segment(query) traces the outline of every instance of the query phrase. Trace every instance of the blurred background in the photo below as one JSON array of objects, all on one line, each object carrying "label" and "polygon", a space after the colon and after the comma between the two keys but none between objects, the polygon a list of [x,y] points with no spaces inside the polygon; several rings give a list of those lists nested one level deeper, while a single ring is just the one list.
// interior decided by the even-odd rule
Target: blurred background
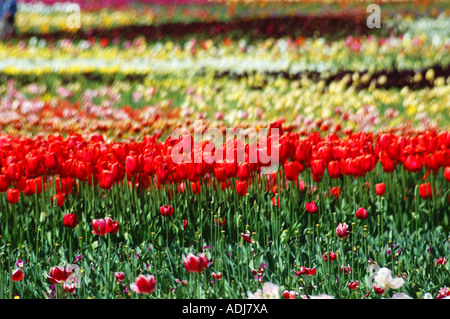
[{"label": "blurred background", "polygon": [[[338,134],[354,131],[373,131],[431,129],[448,129],[450,109],[450,1],[362,1],[344,0],[254,1],[158,0],[39,1],[23,0],[19,1],[0,1],[3,15],[0,49],[0,126],[5,133],[32,135],[41,134],[100,133],[119,139],[154,134],[164,136],[176,126],[192,127],[193,120],[202,119],[210,126],[222,128],[230,126],[259,127],[276,120],[283,121],[288,129],[304,133],[316,130]],[[379,14],[381,28],[370,28],[367,23],[372,13]],[[377,4],[379,12],[367,11],[370,4]]]}]

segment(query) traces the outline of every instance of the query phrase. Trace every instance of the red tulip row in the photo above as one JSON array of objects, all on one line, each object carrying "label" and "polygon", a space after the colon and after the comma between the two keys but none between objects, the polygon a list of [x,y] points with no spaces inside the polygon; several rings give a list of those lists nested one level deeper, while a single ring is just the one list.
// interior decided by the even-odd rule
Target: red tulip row
[{"label": "red tulip row", "polygon": [[[409,136],[398,136],[388,133],[378,134],[374,140],[372,133],[356,133],[342,139],[333,134],[323,137],[316,133],[303,137],[291,132],[265,136],[254,143],[244,143],[239,140],[234,140],[218,147],[210,147],[209,142],[196,142],[191,149],[180,154],[185,161],[174,161],[173,150],[188,139],[193,140],[192,136],[183,136],[177,139],[169,138],[161,143],[153,136],[144,137],[143,141],[116,142],[106,143],[101,136],[93,136],[89,139],[78,135],[73,135],[67,138],[56,136],[28,138],[6,136],[0,137],[0,192],[7,192],[8,202],[13,203],[18,202],[21,190],[26,196],[42,192],[49,181],[56,184],[56,194],[53,198],[60,204],[64,202],[64,195],[73,191],[76,179],[88,183],[98,185],[104,189],[109,189],[116,183],[122,183],[126,177],[129,182],[143,189],[168,183],[192,182],[195,193],[200,189],[199,179],[215,177],[219,182],[223,183],[232,178],[238,178],[236,188],[240,195],[245,195],[247,183],[254,174],[260,173],[262,168],[274,164],[284,167],[284,175],[287,180],[296,181],[303,170],[310,167],[313,179],[318,183],[327,171],[330,178],[338,178],[344,175],[359,177],[373,170],[378,160],[385,172],[392,172],[400,165],[410,172],[420,172],[424,167],[429,171],[435,173],[444,167],[444,177],[450,181],[450,132],[440,133],[428,131]],[[276,151],[277,155],[272,162],[263,162],[263,154],[270,153],[271,157]]]}]

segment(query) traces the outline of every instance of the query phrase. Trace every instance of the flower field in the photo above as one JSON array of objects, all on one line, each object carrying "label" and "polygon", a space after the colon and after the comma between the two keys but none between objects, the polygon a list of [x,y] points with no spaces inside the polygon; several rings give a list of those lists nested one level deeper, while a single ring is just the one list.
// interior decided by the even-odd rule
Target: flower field
[{"label": "flower field", "polygon": [[320,299],[441,299],[450,297],[450,102],[450,3],[443,1],[389,1],[380,3],[382,27],[371,29],[366,26],[368,1],[135,1],[75,1],[81,9],[81,28],[73,29],[66,24],[71,3],[26,1],[18,2],[14,34],[0,43],[0,299]]}]

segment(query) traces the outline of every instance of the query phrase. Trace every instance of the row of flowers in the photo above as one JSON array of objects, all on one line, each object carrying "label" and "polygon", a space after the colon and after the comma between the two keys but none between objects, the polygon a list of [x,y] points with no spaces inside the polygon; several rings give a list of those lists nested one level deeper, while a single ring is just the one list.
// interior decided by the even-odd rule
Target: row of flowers
[{"label": "row of flowers", "polygon": [[[376,295],[385,297],[390,289],[397,290],[401,288],[406,281],[400,277],[393,277],[391,270],[385,267],[380,267],[377,265],[371,265],[368,269],[372,274],[366,279],[366,288],[370,289],[365,296],[368,297],[372,289]],[[62,285],[64,293],[73,294],[79,286],[81,275],[80,268],[75,264],[69,264],[65,267],[59,266],[52,267],[47,274],[48,281],[56,285]],[[334,299],[334,297],[326,294],[308,296],[292,290],[287,290],[281,291],[278,285],[268,282],[264,282],[263,287],[255,292],[248,292],[247,295],[249,299],[328,299]],[[199,253],[197,256],[190,252],[187,256],[183,256],[182,260],[185,270],[190,273],[202,273],[210,265],[210,261],[204,253]],[[141,274],[129,286],[134,293],[141,294],[152,294],[158,286],[154,274],[145,275]],[[431,293],[424,293],[423,299],[450,299],[450,290],[447,286],[439,289],[438,293],[435,298]],[[16,264],[20,268],[16,268],[12,273],[11,279],[15,282],[21,282],[24,278],[23,265],[23,261],[19,260]],[[317,268],[311,269],[304,267],[295,275],[301,276],[305,274],[308,276],[314,276]],[[118,284],[123,284],[127,279],[124,272],[116,272],[114,275]],[[356,290],[359,286],[359,280],[354,280],[349,282],[347,286],[349,290]],[[414,299],[403,293],[397,293],[392,296],[392,299]],[[224,274],[212,272],[211,276],[213,280],[221,280]],[[258,268],[264,272],[264,264]],[[188,281],[183,279],[182,284],[187,285]],[[256,274],[259,271],[253,270]]]},{"label": "row of flowers", "polygon": [[[24,86],[10,80],[0,87],[5,92],[0,109],[0,124],[4,132],[14,134],[41,134],[99,133],[116,138],[170,133],[173,128],[181,125],[193,131],[195,120],[203,120],[204,126],[223,130],[230,126],[246,128],[263,126],[268,122],[283,118],[286,128],[302,134],[318,130],[339,135],[353,131],[389,131],[393,128],[403,130],[447,129],[450,103],[449,85],[417,90],[386,90],[374,88],[358,91],[353,86],[347,87],[349,77],[330,83],[326,91],[324,81],[316,82],[306,79],[292,82],[286,79],[275,79],[261,90],[252,90],[251,86],[258,82],[257,76],[233,82],[223,79],[195,82],[185,78],[150,78],[141,83],[126,81],[116,81],[113,85],[93,88],[93,82],[84,80],[73,81],[66,85],[39,82]],[[292,88],[292,84],[299,85],[298,89]]]},{"label": "row of flowers", "polygon": [[[298,182],[300,173],[309,168],[313,181],[320,182],[326,173],[332,179],[348,176],[360,177],[372,171],[379,162],[385,172],[390,173],[400,167],[412,173],[427,171],[418,190],[423,199],[441,195],[441,191],[427,181],[430,174],[436,174],[443,168],[446,181],[450,181],[450,132],[426,132],[412,136],[398,136],[391,134],[381,134],[373,138],[372,134],[356,133],[342,139],[332,134],[322,138],[317,132],[302,138],[297,133],[265,134],[257,141],[244,144],[241,140],[231,140],[217,147],[210,141],[195,142],[190,134],[160,142],[153,136],[146,136],[142,142],[105,143],[102,136],[92,136],[89,140],[76,134],[64,139],[60,136],[29,138],[3,136],[0,140],[1,148],[0,153],[2,171],[0,177],[0,191],[7,192],[7,200],[13,204],[19,202],[21,190],[28,196],[42,192],[48,183],[55,184],[57,205],[64,205],[64,197],[74,191],[77,180],[91,184],[97,184],[104,189],[111,189],[114,184],[123,182],[125,178],[140,189],[155,188],[170,182],[179,183],[190,181],[194,189],[199,189],[201,179],[214,177],[224,187],[229,187],[227,181],[237,177],[235,186],[238,194],[244,196],[252,176],[261,172],[268,166],[283,165],[285,180]],[[281,123],[273,123],[270,127],[282,130]]]},{"label": "row of flowers", "polygon": [[428,37],[425,33],[414,37],[407,34],[399,36],[377,37],[372,35],[361,37],[351,36],[329,42],[322,38],[291,37],[273,38],[257,41],[250,41],[244,37],[234,40],[228,37],[223,40],[211,38],[202,40],[194,37],[186,42],[168,40],[164,41],[151,42],[140,36],[131,41],[119,37],[91,37],[81,40],[74,40],[67,38],[49,42],[43,38],[32,37],[26,41],[22,40],[16,43],[7,42],[0,45],[0,55],[1,59],[0,70],[7,73],[20,73],[35,72],[39,73],[58,72],[64,73],[102,71],[112,73],[116,72],[145,74],[150,72],[169,73],[180,69],[225,71],[239,73],[254,71],[261,73],[269,71],[281,71],[295,73],[304,71],[333,72],[344,70],[373,72],[395,67],[401,70],[427,68],[437,64],[445,66],[450,64],[449,55],[450,43],[448,38]]}]

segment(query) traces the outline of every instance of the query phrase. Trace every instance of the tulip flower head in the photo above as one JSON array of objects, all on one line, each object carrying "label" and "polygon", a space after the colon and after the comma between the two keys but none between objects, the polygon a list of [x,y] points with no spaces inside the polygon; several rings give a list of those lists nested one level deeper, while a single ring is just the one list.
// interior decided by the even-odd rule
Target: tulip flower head
[{"label": "tulip flower head", "polygon": [[125,273],[123,272],[116,272],[115,275],[115,277],[118,283],[119,283],[125,280]]},{"label": "tulip flower head", "polygon": [[351,290],[355,290],[359,285],[359,283],[356,279],[355,281],[353,281],[348,284],[348,288]]},{"label": "tulip flower head", "polygon": [[250,244],[254,242],[252,241],[250,235],[251,237],[251,235],[250,231],[248,231],[244,234],[245,233],[241,233],[241,235],[247,243],[251,243]]},{"label": "tulip flower head", "polygon": [[205,253],[200,253],[196,256],[191,253],[190,252],[187,256],[183,256],[183,264],[186,270],[186,271],[191,272],[201,273],[206,268],[207,268],[209,262],[207,257]]},{"label": "tulip flower head", "polygon": [[349,228],[347,224],[345,223],[339,223],[339,224],[336,229],[336,233],[339,238],[347,238],[350,232],[349,233]]},{"label": "tulip flower head", "polygon": [[139,275],[135,280],[135,282],[130,285],[131,290],[135,292],[136,293],[140,294],[144,293],[145,294],[149,294],[154,292],[156,287],[156,281],[154,276],[152,275],[145,276],[143,275]]},{"label": "tulip flower head", "polygon": [[169,217],[173,215],[173,207],[170,205],[163,205],[165,206],[161,206],[159,210],[162,216]]},{"label": "tulip flower head", "polygon": [[21,268],[18,268],[14,270],[12,274],[12,281],[16,281],[16,282],[20,281],[24,278],[24,274]]},{"label": "tulip flower head", "polygon": [[368,212],[365,208],[361,207],[357,209],[355,215],[357,219],[363,220],[367,218],[368,216]]},{"label": "tulip flower head", "polygon": [[102,218],[98,220],[96,219],[92,220],[93,230],[93,234],[100,236],[104,236],[110,233],[114,234],[118,232],[119,228],[117,221],[111,220],[113,219],[109,217],[104,219]]},{"label": "tulip flower head", "polygon": [[76,214],[74,213],[71,214],[69,213],[65,215],[63,219],[63,223],[66,228],[75,228],[77,225],[78,218]]},{"label": "tulip flower head", "polygon": [[312,214],[317,213],[318,209],[318,208],[315,202],[313,201],[305,203],[305,209],[307,212]]},{"label": "tulip flower head", "polygon": [[379,184],[375,184],[375,193],[379,196],[383,196],[385,193],[386,187],[385,183],[377,183]]}]

